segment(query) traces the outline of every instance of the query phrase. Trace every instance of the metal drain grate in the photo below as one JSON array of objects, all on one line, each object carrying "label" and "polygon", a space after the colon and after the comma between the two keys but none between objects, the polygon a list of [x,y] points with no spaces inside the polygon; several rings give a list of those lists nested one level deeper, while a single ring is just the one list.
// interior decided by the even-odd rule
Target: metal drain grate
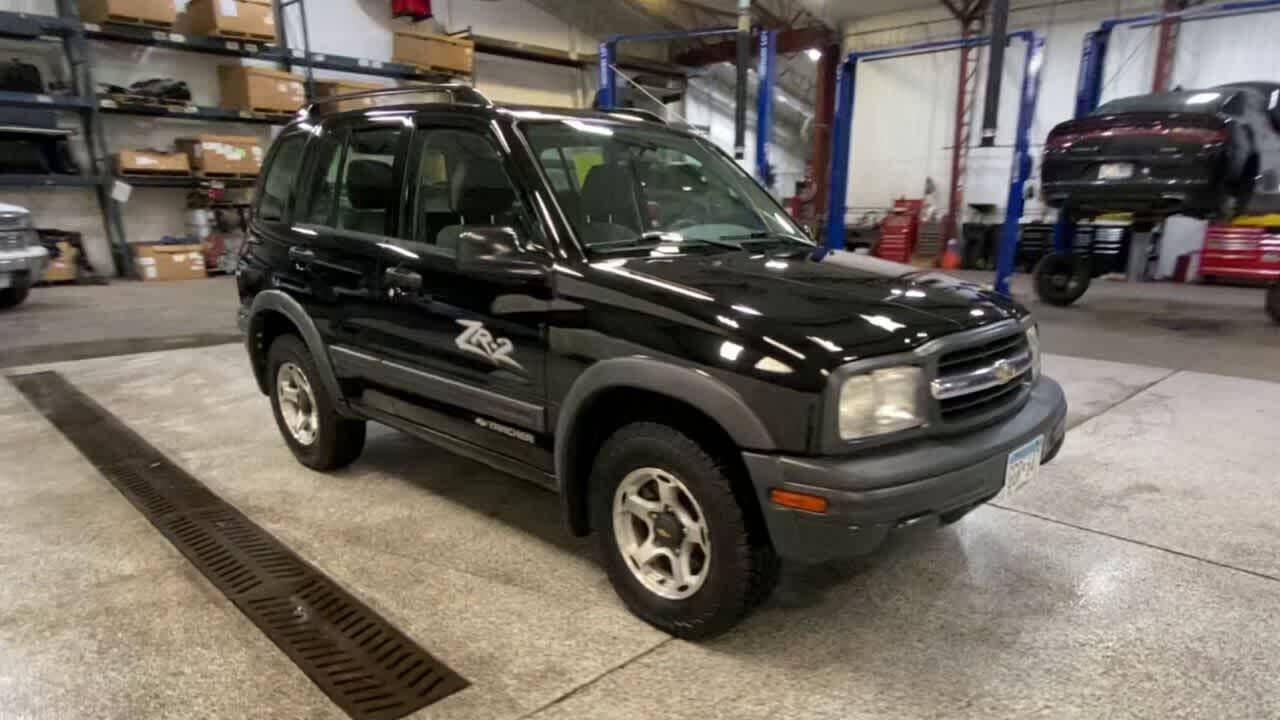
[{"label": "metal drain grate", "polygon": [[466,687],[469,683],[417,645],[412,640],[179,467],[57,373],[45,372],[10,377],[10,382],[220,590],[275,643],[343,710],[357,720],[382,720],[402,717]]}]

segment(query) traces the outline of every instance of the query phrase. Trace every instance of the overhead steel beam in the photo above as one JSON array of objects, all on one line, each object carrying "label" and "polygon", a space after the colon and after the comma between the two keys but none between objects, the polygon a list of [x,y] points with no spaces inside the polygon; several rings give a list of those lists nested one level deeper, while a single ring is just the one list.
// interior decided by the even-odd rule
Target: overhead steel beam
[{"label": "overhead steel beam", "polygon": [[[824,49],[833,37],[832,32],[824,27],[813,26],[783,30],[778,33],[778,53],[785,55],[811,48]],[[676,64],[697,67],[725,62],[734,62],[736,58],[736,43],[732,41],[723,41],[681,53],[672,59]]]}]

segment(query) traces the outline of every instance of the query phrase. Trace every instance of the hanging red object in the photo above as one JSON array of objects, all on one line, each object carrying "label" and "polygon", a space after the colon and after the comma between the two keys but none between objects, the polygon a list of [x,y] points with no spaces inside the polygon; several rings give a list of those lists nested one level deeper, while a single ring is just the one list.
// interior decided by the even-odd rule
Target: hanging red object
[{"label": "hanging red object", "polygon": [[409,17],[416,21],[422,21],[432,17],[431,0],[392,0],[392,9],[393,17]]}]

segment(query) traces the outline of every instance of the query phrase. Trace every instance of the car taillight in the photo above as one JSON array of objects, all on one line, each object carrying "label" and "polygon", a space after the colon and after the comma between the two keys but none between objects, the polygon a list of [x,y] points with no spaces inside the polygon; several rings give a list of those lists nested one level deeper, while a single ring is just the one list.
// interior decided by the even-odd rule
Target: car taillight
[{"label": "car taillight", "polygon": [[1226,128],[1209,128],[1182,126],[1164,126],[1115,126],[1075,132],[1052,132],[1046,141],[1046,149],[1064,149],[1082,141],[1098,141],[1112,138],[1129,137],[1146,137],[1167,139],[1180,142],[1188,142],[1210,144],[1225,142],[1229,136]]}]

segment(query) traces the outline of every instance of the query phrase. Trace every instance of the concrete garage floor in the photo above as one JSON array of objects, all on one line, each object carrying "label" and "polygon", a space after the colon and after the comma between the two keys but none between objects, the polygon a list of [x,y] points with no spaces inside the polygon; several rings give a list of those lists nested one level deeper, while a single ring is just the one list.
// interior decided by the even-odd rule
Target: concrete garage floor
[{"label": "concrete garage floor", "polygon": [[[240,345],[172,350],[38,366],[56,370],[219,494],[361,598],[471,682],[470,687],[414,715],[423,718],[829,717],[834,718],[1260,718],[1280,716],[1280,499],[1274,491],[1280,385],[1260,379],[1275,348],[1228,334],[1239,363],[1212,374],[1175,368],[1204,360],[1185,353],[1157,365],[1073,356],[1107,354],[1107,333],[1064,349],[1054,334],[1075,324],[1042,319],[1050,350],[1045,371],[1063,381],[1072,409],[1067,445],[1037,480],[945,529],[907,534],[866,560],[834,566],[788,568],[772,600],[730,635],[703,645],[674,640],[631,617],[612,594],[588,542],[566,536],[553,495],[389,430],[374,431],[362,458],[346,471],[325,476],[298,466],[277,435],[266,399],[257,392]],[[279,650],[194,568],[7,382],[0,382],[0,706],[0,718],[345,718]],[[1160,343],[1188,342],[1167,328]]]}]

